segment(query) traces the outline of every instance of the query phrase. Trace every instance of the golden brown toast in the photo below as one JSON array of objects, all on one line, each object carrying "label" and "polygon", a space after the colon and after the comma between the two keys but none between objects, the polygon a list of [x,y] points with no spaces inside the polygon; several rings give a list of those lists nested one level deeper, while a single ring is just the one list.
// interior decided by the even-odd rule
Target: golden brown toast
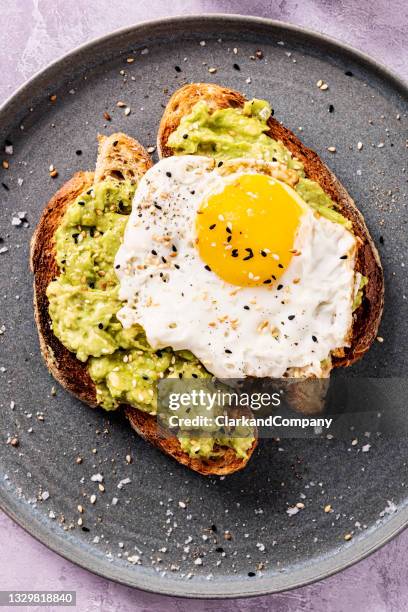
[{"label": "golden brown toast", "polygon": [[[100,136],[98,155],[95,172],[79,172],[62,186],[46,205],[31,242],[31,268],[34,275],[34,308],[41,350],[48,368],[58,382],[78,398],[93,407],[97,406],[95,385],[90,376],[86,364],[76,359],[75,353],[69,352],[53,333],[48,310],[47,286],[60,273],[55,258],[54,235],[68,206],[85,190],[95,183],[110,177],[120,180],[129,179],[136,183],[152,165],[151,159],[143,147],[135,140],[121,133],[116,133],[108,137]],[[219,448],[220,455],[213,459],[205,460],[193,458],[181,450],[180,444],[174,436],[166,437],[159,427],[156,418],[132,406],[123,406],[124,411],[133,429],[152,444],[182,464],[202,474],[209,475],[222,475],[232,473],[245,467],[257,444],[256,440],[245,459],[238,458],[232,448]]]},{"label": "golden brown toast", "polygon": [[[361,306],[354,312],[351,343],[349,347],[337,352],[333,357],[333,367],[348,366],[360,359],[369,348],[377,335],[383,309],[384,289],[383,273],[378,253],[366,225],[363,217],[345,188],[315,152],[305,146],[292,132],[273,117],[269,117],[268,124],[269,130],[267,134],[272,138],[282,142],[292,155],[303,163],[306,177],[318,183],[335,204],[335,208],[353,224],[353,231],[360,241],[355,269],[369,279]],[[160,157],[168,157],[173,155],[172,149],[167,146],[168,138],[178,126],[183,116],[188,115],[195,104],[203,99],[211,111],[231,107],[242,107],[246,99],[241,93],[215,84],[201,83],[187,84],[175,92],[171,97],[164,111],[158,131],[157,146]]]}]

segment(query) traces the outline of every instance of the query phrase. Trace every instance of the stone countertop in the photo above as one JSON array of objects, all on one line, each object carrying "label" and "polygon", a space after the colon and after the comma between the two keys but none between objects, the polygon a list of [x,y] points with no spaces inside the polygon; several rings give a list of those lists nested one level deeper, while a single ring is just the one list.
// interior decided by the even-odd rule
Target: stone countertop
[{"label": "stone countertop", "polygon": [[[408,32],[408,4],[403,0],[255,0],[250,3],[240,0],[174,0],[170,3],[165,1],[127,0],[14,0],[2,5],[2,27],[0,31],[0,69],[3,76],[0,82],[0,103],[22,83],[38,70],[83,42],[136,22],[170,15],[218,12],[246,14],[249,6],[251,14],[294,23],[335,37],[369,54],[398,73],[401,77],[408,78],[408,54],[406,44]],[[77,609],[83,612],[102,610],[108,612],[152,611],[181,612],[192,610],[199,612],[214,610],[243,612],[258,611],[347,612],[355,609],[364,612],[401,612],[408,609],[408,566],[407,562],[408,532],[404,533],[368,558],[333,577],[297,590],[271,596],[231,601],[195,601],[164,597],[143,592],[108,581],[79,568],[45,548],[4,515],[0,514],[1,589],[27,590],[31,589],[54,590],[77,590]]]}]

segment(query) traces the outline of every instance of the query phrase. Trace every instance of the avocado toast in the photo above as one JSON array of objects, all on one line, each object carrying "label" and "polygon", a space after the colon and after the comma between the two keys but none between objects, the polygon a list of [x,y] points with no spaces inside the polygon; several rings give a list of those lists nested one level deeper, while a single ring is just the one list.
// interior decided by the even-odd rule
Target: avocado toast
[{"label": "avocado toast", "polygon": [[[185,86],[175,92],[170,99],[163,114],[158,133],[157,145],[160,157],[188,154],[208,155],[222,161],[237,157],[259,157],[284,164],[294,169],[298,175],[297,189],[304,199],[321,214],[348,226],[357,239],[358,245],[355,268],[359,285],[353,306],[353,320],[349,335],[347,346],[335,350],[322,369],[326,377],[333,367],[350,365],[362,357],[369,348],[376,337],[383,307],[384,285],[382,268],[377,251],[360,212],[345,189],[316,153],[304,146],[294,134],[275,119],[269,108],[258,101],[247,102],[243,95],[236,91],[213,84],[194,83]],[[308,376],[300,367],[287,374],[294,378]],[[255,120],[247,130],[244,123],[248,117]],[[257,123],[255,132],[252,127]]]},{"label": "avocado toast", "polygon": [[120,305],[117,294],[117,281],[113,265],[115,253],[121,241],[138,181],[152,165],[150,157],[138,141],[118,132],[108,137],[99,137],[99,149],[95,172],[78,172],[52,197],[45,209],[32,239],[31,266],[34,276],[34,307],[42,354],[51,373],[65,388],[90,406],[101,405],[107,409],[123,408],[132,427],[144,438],[180,463],[202,474],[229,474],[245,466],[256,446],[256,439],[251,440],[246,452],[238,454],[231,446],[213,446],[207,456],[196,452],[189,447],[186,452],[177,438],[167,436],[160,430],[155,415],[156,382],[161,377],[182,372],[203,372],[202,365],[192,358],[176,355],[170,350],[153,352],[148,345],[141,328],[124,330],[115,315]]}]

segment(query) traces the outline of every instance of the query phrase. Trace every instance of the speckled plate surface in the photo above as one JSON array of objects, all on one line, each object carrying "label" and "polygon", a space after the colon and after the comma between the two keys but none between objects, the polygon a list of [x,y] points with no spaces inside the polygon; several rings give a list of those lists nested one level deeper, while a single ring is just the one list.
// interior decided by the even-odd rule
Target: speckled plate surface
[{"label": "speckled plate surface", "polygon": [[[69,559],[105,577],[156,592],[189,596],[225,597],[261,594],[291,588],[329,575],[367,555],[402,529],[408,521],[407,471],[408,441],[404,438],[371,438],[369,452],[361,452],[368,439],[340,440],[263,442],[245,471],[226,478],[204,478],[184,469],[135,436],[121,417],[88,408],[56,386],[41,359],[33,317],[31,279],[28,265],[29,239],[48,197],[76,171],[94,168],[97,134],[124,130],[147,146],[154,145],[159,119],[170,92],[187,82],[211,80],[272,101],[276,116],[320,154],[346,186],[364,214],[381,254],[386,276],[386,306],[381,332],[384,342],[376,344],[352,372],[369,376],[405,376],[407,364],[406,269],[403,265],[406,252],[406,130],[407,90],[402,82],[369,59],[351,49],[294,27],[255,18],[213,16],[180,18],[144,24],[112,34],[83,47],[54,63],[18,91],[0,110],[0,141],[7,145],[9,168],[1,170],[0,245],[0,472],[0,498],[5,511],[42,542]],[[25,211],[27,222],[12,226],[13,215]],[[305,507],[291,517],[287,509],[300,501]],[[132,111],[127,117],[117,103],[123,99]],[[315,85],[320,78],[330,85],[324,92]],[[50,164],[58,170],[58,178],[50,179]],[[250,59],[259,48],[264,58]],[[336,154],[328,152],[327,146],[336,146]],[[346,533],[354,534],[350,541],[343,540]],[[328,503],[333,511],[323,512]]]}]

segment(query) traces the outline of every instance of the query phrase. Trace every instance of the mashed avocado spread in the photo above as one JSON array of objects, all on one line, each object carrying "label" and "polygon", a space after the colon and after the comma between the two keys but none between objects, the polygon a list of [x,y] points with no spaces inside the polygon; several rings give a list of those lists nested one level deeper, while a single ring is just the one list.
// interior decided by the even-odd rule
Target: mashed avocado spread
[{"label": "mashed avocado spread", "polygon": [[[98,403],[108,410],[116,409],[121,403],[129,403],[151,414],[155,414],[157,409],[157,381],[164,377],[204,378],[210,376],[199,361],[188,351],[175,352],[170,348],[154,352],[147,342],[143,329],[138,325],[125,330],[115,315],[122,305],[118,297],[118,282],[114,268],[114,259],[120,245],[131,208],[135,187],[128,182],[107,180],[82,193],[68,208],[55,234],[56,259],[61,274],[46,288],[53,331],[65,347],[74,352],[79,360],[87,363],[89,373],[95,384]],[[242,436],[228,437],[223,431],[207,437],[197,436],[195,440],[184,432],[178,433],[183,450],[193,456],[210,457],[220,453],[216,445],[228,446],[234,449],[238,457],[245,457],[254,439],[251,432],[243,431]]]}]

